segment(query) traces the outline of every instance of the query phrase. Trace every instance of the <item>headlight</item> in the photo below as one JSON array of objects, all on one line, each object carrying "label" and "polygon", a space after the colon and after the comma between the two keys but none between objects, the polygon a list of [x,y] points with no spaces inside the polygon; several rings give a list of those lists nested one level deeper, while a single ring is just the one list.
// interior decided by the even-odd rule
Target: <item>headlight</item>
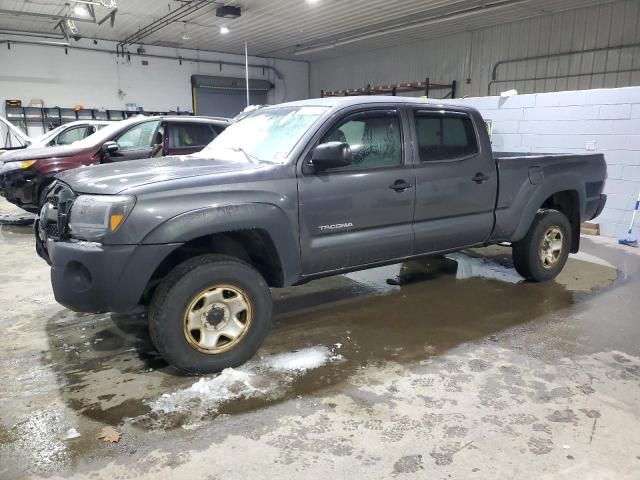
[{"label": "headlight", "polygon": [[35,163],[36,163],[36,160],[30,160],[26,161],[19,162],[20,164],[20,169],[25,169],[31,166]]},{"label": "headlight", "polygon": [[4,161],[4,165],[0,164],[0,174],[6,173],[18,170],[25,169],[33,165],[38,160],[30,160],[26,161]]},{"label": "headlight", "polygon": [[93,241],[99,241],[107,234],[117,231],[133,208],[135,203],[135,196],[84,195],[80,195],[72,204],[69,221],[69,225],[71,236],[80,240]]}]

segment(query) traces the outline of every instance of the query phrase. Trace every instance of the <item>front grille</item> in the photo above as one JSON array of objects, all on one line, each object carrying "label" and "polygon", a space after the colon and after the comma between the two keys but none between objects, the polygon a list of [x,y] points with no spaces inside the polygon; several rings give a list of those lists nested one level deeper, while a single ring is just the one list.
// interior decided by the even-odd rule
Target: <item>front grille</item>
[{"label": "front grille", "polygon": [[59,234],[58,225],[54,223],[50,223],[44,227],[44,229],[47,235],[47,237],[54,239],[58,239],[59,238]]},{"label": "front grille", "polygon": [[49,188],[45,196],[45,201],[41,207],[40,218],[40,228],[47,238],[55,240],[64,239],[68,237],[68,217],[75,195],[71,188],[56,180]]}]

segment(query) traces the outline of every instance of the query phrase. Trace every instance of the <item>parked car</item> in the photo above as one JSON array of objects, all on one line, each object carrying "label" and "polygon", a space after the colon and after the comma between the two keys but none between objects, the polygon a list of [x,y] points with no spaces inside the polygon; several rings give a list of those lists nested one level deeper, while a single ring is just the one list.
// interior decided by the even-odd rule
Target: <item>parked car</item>
[{"label": "parked car", "polygon": [[79,120],[61,125],[47,132],[42,135],[31,140],[31,143],[25,148],[30,149],[53,146],[60,146],[69,145],[81,140],[89,136],[108,125],[114,123],[110,121],[96,120]]},{"label": "parked car", "polygon": [[10,144],[2,147],[5,151],[10,150],[31,149],[52,146],[57,146],[68,145],[85,138],[107,125],[114,122],[90,119],[71,122],[59,126],[35,138],[28,136],[4,118],[0,117],[0,123],[3,123],[13,141],[5,142]]},{"label": "parked car", "polygon": [[19,129],[5,118],[0,115],[0,155],[12,151],[26,148],[33,140],[25,134]]},{"label": "parked car", "polygon": [[96,133],[69,145],[24,150],[8,153],[0,157],[0,194],[4,195],[10,202],[28,211],[37,212],[46,188],[60,172],[78,167],[169,155],[180,155],[193,153],[199,151],[225,129],[228,123],[225,119],[213,119],[202,117],[172,116],[162,117],[138,117],[110,124]]},{"label": "parked car", "polygon": [[65,172],[49,190],[36,227],[36,249],[50,265],[53,289],[58,303],[78,312],[126,312],[148,305],[151,337],[159,352],[176,367],[190,373],[212,372],[241,364],[256,352],[270,329],[272,307],[270,288],[296,285],[318,278],[471,247],[510,242],[517,271],[530,282],[552,280],[564,267],[568,254],[579,250],[580,223],[598,216],[605,204],[606,163],[602,154],[493,153],[482,116],[473,108],[416,99],[374,96],[315,99],[261,109],[232,125],[196,156],[161,158],[149,164],[130,162]]}]

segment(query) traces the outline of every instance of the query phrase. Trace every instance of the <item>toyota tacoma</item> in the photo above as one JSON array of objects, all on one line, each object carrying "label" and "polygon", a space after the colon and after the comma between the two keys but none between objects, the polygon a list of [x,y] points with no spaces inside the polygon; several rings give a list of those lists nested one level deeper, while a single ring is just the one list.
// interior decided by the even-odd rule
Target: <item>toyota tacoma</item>
[{"label": "toyota tacoma", "polygon": [[271,288],[287,287],[320,278],[467,248],[507,242],[512,245],[514,267],[527,281],[539,282],[553,279],[564,266],[569,253],[579,251],[580,223],[598,216],[605,203],[606,164],[602,154],[492,153],[490,139],[481,115],[474,108],[417,99],[372,96],[307,100],[260,109],[230,126],[198,154],[87,167],[62,173],[48,190],[35,227],[37,253],[51,264],[51,278],[56,301],[77,312],[127,312],[147,308],[151,337],[158,351],[171,363],[186,373],[208,373],[239,365],[254,355],[268,333],[272,315]]}]

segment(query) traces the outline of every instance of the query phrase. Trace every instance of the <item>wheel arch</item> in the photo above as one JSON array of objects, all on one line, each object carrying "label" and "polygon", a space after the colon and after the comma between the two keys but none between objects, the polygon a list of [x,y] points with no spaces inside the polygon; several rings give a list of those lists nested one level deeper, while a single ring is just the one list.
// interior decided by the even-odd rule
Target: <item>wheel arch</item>
[{"label": "wheel arch", "polygon": [[141,243],[146,244],[181,243],[183,244],[166,257],[155,270],[150,283],[157,282],[168,270],[182,261],[201,254],[214,253],[232,256],[252,265],[262,274],[269,286],[280,287],[292,284],[298,280],[300,269],[299,247],[295,228],[281,209],[271,204],[248,204],[242,205],[213,207],[191,211],[177,216],[163,223],[148,234]]},{"label": "wheel arch", "polygon": [[551,178],[534,191],[518,196],[511,208],[514,212],[520,212],[520,218],[509,238],[510,242],[516,242],[522,239],[527,233],[538,211],[543,208],[550,208],[558,210],[567,215],[572,228],[572,245],[571,252],[576,253],[579,247],[580,219],[582,218],[586,203],[586,194],[583,179],[578,175],[569,173]]}]

